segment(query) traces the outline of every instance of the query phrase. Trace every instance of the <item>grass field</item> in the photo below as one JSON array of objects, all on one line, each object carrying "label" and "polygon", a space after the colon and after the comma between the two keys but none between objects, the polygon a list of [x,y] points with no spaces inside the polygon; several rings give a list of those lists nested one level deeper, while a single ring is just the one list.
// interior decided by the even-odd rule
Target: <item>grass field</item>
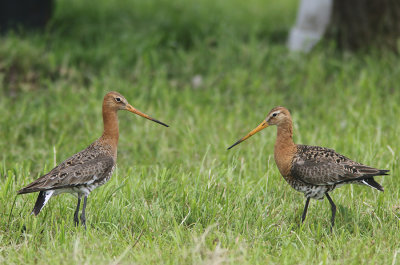
[{"label": "grass field", "polygon": [[[98,1],[58,0],[52,22],[44,32],[16,34],[10,33],[0,38],[0,264],[19,264],[400,264],[399,218],[400,212],[398,172],[400,143],[400,66],[398,56],[388,52],[372,51],[360,54],[339,53],[331,42],[321,43],[310,55],[289,54],[285,47],[286,34],[295,18],[297,1],[234,0],[168,1],[164,0]],[[278,105],[286,106],[293,113],[295,142],[329,147],[353,159],[378,168],[391,170],[390,176],[376,178],[385,188],[384,194],[364,186],[347,185],[330,194],[338,207],[335,229],[330,233],[330,209],[328,201],[311,201],[305,225],[299,226],[305,200],[303,195],[291,189],[279,174],[273,159],[273,150],[276,128],[269,128],[227,152],[226,148],[259,124],[271,108]],[[72,225],[76,199],[70,195],[61,195],[52,199],[37,217],[30,216],[37,194],[16,196],[16,191],[99,137],[102,131],[101,104],[103,96],[110,90],[119,91],[138,109],[170,125],[168,129],[127,112],[120,112],[120,134],[118,166],[110,182],[94,191],[88,199],[87,230]]]}]

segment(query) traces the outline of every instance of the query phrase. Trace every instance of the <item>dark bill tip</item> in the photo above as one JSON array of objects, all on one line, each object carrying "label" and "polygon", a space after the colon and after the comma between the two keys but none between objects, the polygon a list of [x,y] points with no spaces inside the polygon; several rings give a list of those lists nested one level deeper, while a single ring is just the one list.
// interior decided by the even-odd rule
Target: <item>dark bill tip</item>
[{"label": "dark bill tip", "polygon": [[242,139],[239,140],[229,147],[226,149],[229,150],[235,146],[242,142]]},{"label": "dark bill tip", "polygon": [[153,119],[151,120],[162,125],[166,127],[168,127],[170,126],[162,122],[155,119]]}]

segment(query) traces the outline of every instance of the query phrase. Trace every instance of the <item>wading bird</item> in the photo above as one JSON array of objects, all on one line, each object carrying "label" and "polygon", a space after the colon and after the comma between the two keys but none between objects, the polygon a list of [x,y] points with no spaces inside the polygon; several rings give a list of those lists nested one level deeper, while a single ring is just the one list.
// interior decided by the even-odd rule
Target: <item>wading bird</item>
[{"label": "wading bird", "polygon": [[285,107],[275,107],[269,113],[264,121],[257,127],[245,136],[228,148],[228,150],[265,128],[271,125],[277,125],[277,136],[274,149],[274,158],[277,166],[281,174],[291,187],[300,192],[305,193],[306,201],[302,216],[302,223],[305,220],[310,198],[321,200],[326,196],[331,206],[332,215],[331,220],[331,228],[334,226],[336,207],[333,201],[328,193],[345,184],[353,183],[366,185],[380,191],[384,190],[382,186],[374,180],[373,176],[388,175],[389,170],[381,170],[353,161],[346,157],[337,153],[332,149],[317,146],[299,145],[294,143],[292,137],[292,121],[290,113]]},{"label": "wading bird", "polygon": [[78,216],[80,207],[81,199],[83,197],[83,205],[80,217],[81,223],[86,227],[85,211],[87,202],[87,198],[91,191],[101,185],[105,184],[110,178],[116,165],[119,134],[117,111],[122,110],[126,110],[143,117],[168,127],[169,126],[143,113],[132,107],[122,95],[116,92],[110,92],[105,95],[103,102],[102,111],[104,128],[102,136],[83,150],[67,159],[47,173],[17,192],[21,194],[36,192],[40,192],[31,214],[38,215],[41,210],[51,197],[55,196],[62,193],[71,193],[77,197],[78,201],[74,216],[74,221],[75,225],[79,224]]}]

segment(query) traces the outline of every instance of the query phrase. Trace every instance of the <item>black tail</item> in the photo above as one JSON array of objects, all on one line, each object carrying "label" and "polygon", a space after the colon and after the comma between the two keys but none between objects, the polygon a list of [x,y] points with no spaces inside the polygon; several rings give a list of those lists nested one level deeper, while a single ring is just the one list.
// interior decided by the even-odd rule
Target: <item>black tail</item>
[{"label": "black tail", "polygon": [[387,173],[391,171],[389,170],[379,170],[378,174],[375,174],[375,176],[388,175],[390,175]]},{"label": "black tail", "polygon": [[362,184],[363,182],[364,184],[374,188],[378,190],[383,192],[384,190],[383,186],[382,186],[378,183],[371,177],[372,178],[367,178],[362,180]]},{"label": "black tail", "polygon": [[34,207],[31,213],[32,215],[33,213],[36,217],[38,215],[45,204],[45,195],[46,191],[40,191]]},{"label": "black tail", "polygon": [[363,175],[367,178],[364,178],[360,181],[364,184],[374,188],[378,190],[383,192],[384,190],[384,189],[380,184],[375,181],[373,177],[375,176],[379,176],[388,175],[388,172],[391,170],[378,170],[378,172],[374,172],[373,174],[367,174]]}]

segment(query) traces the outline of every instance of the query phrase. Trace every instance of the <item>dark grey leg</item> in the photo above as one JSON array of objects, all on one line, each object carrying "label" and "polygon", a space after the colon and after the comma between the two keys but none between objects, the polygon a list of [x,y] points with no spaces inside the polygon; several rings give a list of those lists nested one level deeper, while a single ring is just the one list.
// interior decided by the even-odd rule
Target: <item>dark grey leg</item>
[{"label": "dark grey leg", "polygon": [[309,204],[310,198],[307,198],[306,201],[302,216],[302,223],[303,223],[306,217],[307,212]]},{"label": "dark grey leg", "polygon": [[77,226],[79,225],[79,220],[78,218],[80,206],[81,198],[78,198],[78,201],[75,213],[74,214],[74,225]]},{"label": "dark grey leg", "polygon": [[336,210],[336,206],[331,198],[328,194],[327,192],[326,195],[326,196],[331,205],[332,214],[331,221],[331,231],[333,227],[334,226],[335,218]]},{"label": "dark grey leg", "polygon": [[86,228],[86,221],[85,212],[87,201],[87,196],[85,196],[84,199],[82,211],[80,218],[81,222],[81,224],[85,226],[85,230]]}]

